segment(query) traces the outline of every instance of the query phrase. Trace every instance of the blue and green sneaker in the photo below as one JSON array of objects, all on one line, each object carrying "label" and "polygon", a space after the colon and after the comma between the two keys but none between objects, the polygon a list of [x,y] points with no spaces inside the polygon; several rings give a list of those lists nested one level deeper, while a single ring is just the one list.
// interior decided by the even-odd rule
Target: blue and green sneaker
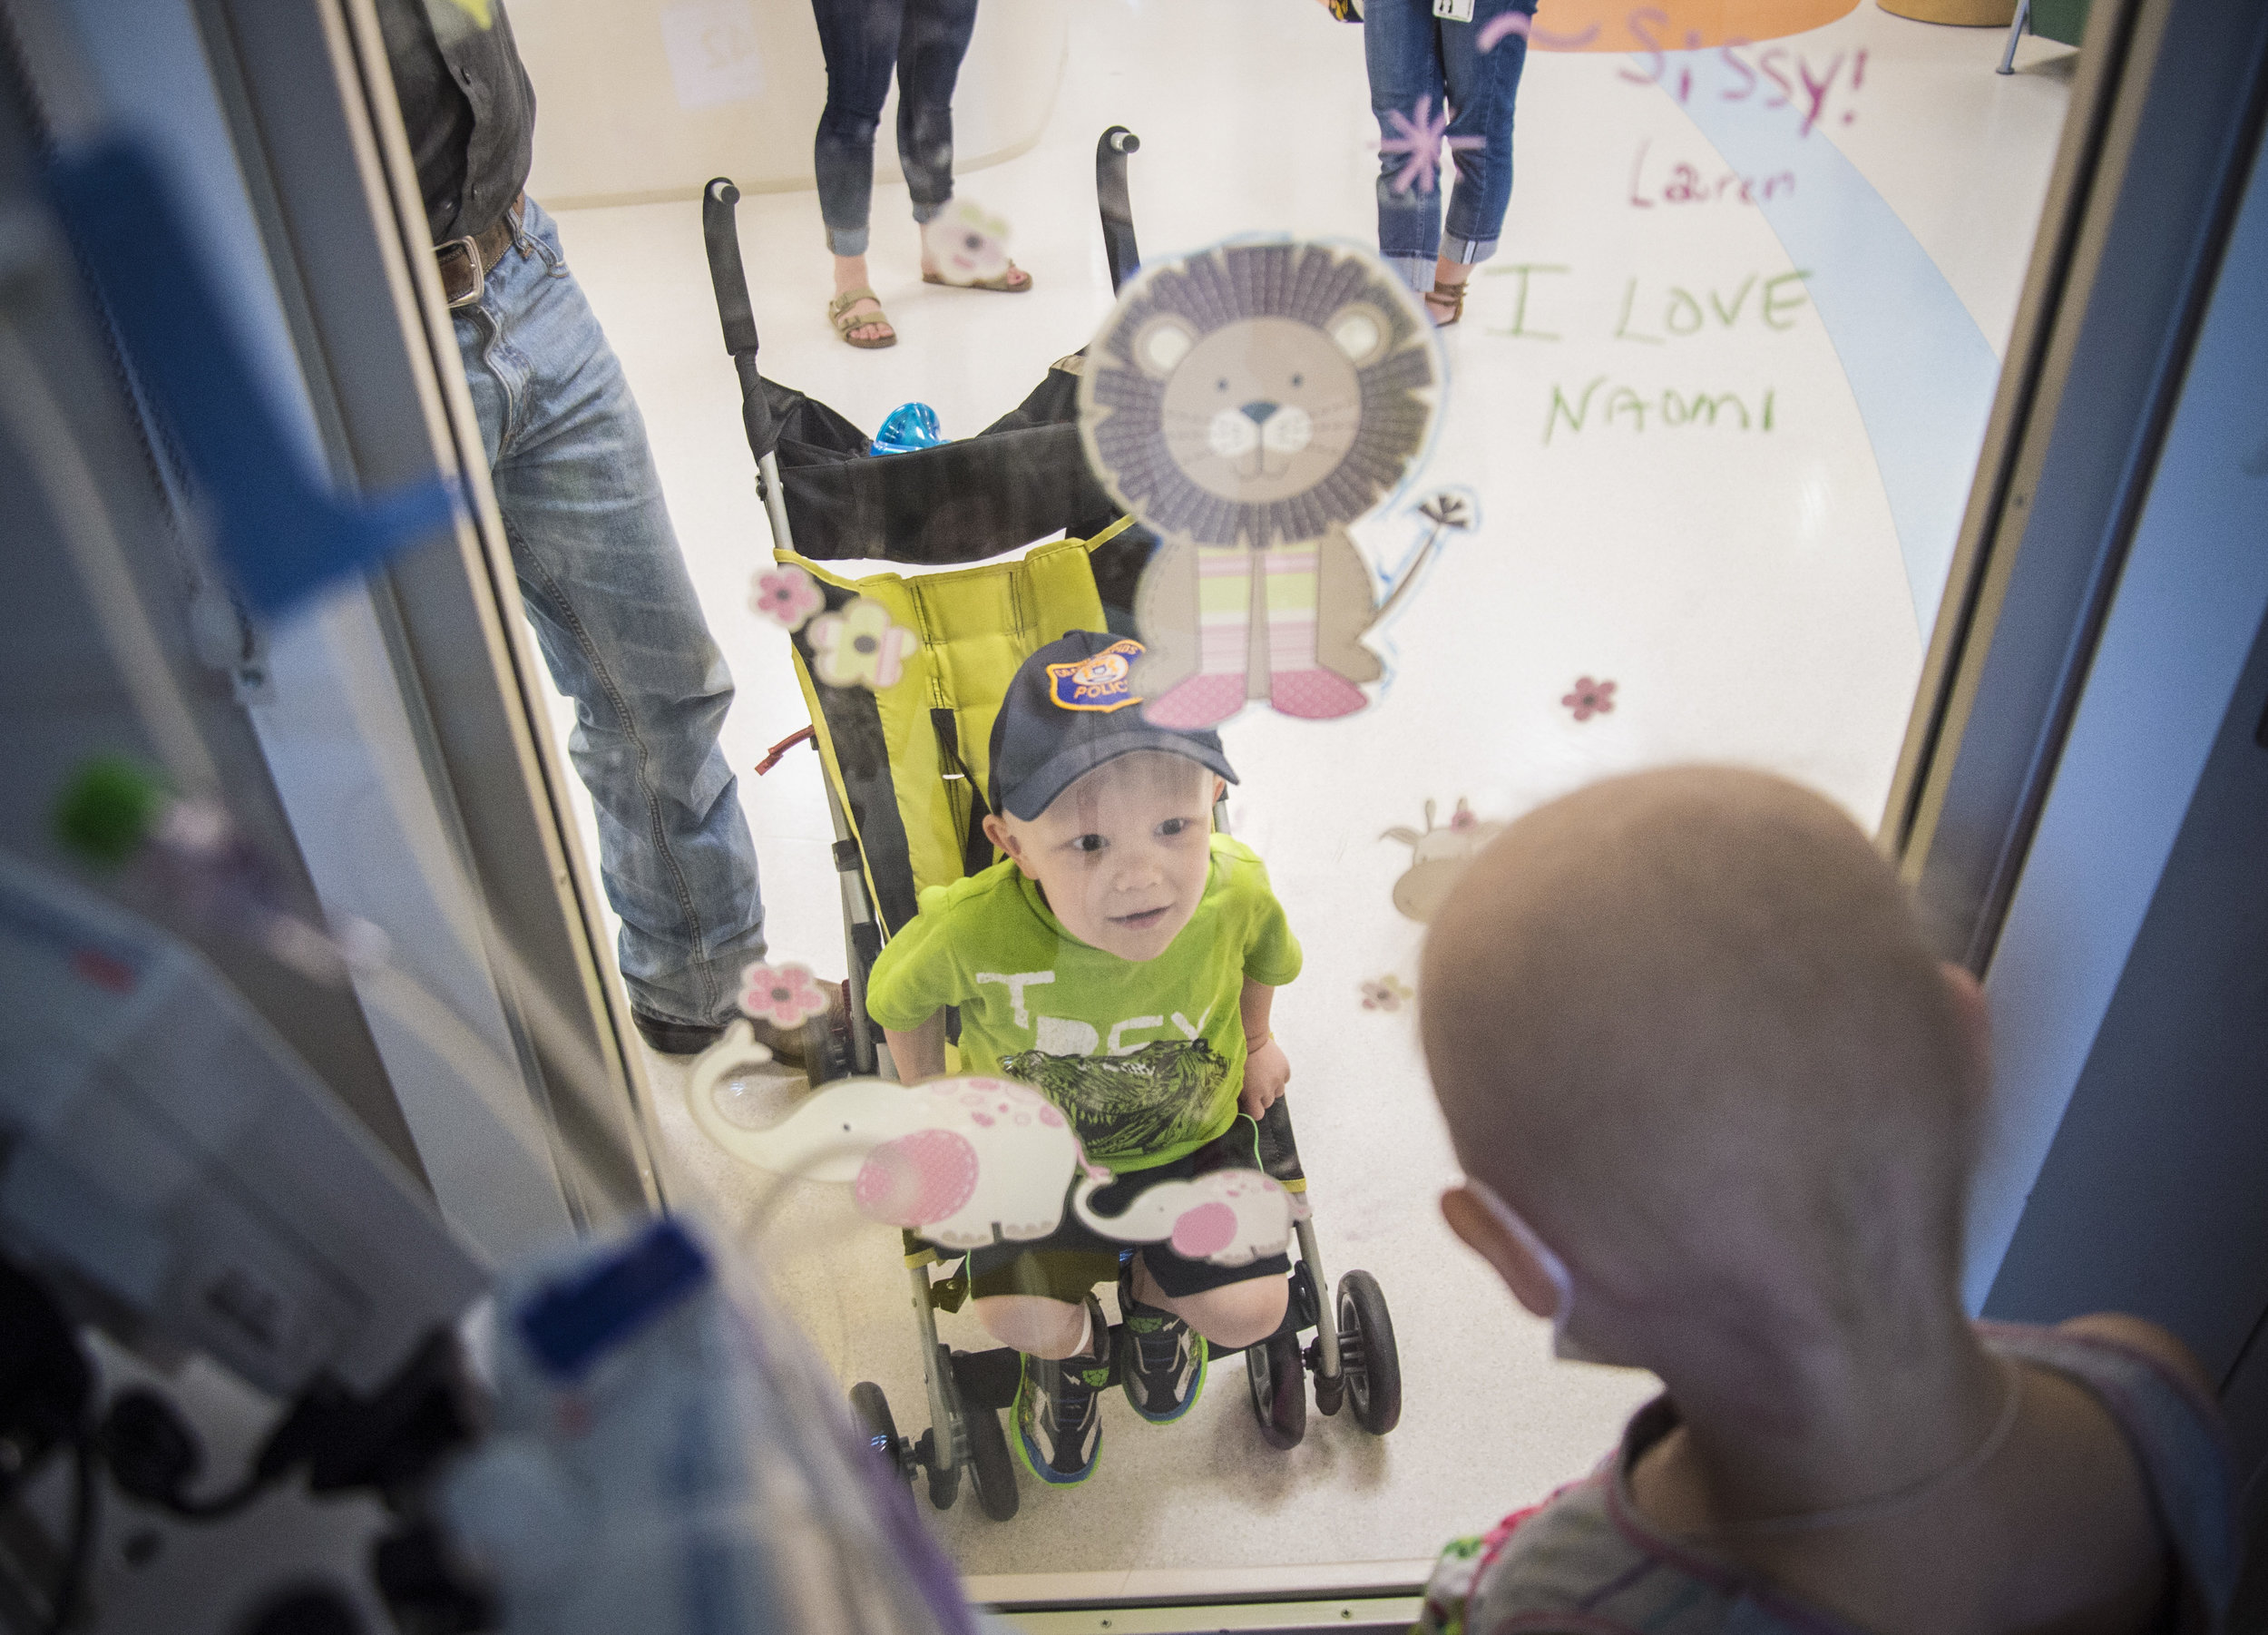
[{"label": "blue and green sneaker", "polygon": [[1206,1340],[1172,1312],[1138,1301],[1132,1293],[1131,1261],[1121,1266],[1119,1292],[1125,1339],[1120,1378],[1127,1398],[1137,1414],[1151,1424],[1170,1424],[1186,1415],[1200,1396],[1206,1376],[1208,1351]]},{"label": "blue and green sneaker", "polygon": [[1051,1485],[1073,1485],[1091,1476],[1099,1457],[1100,1430],[1100,1392],[1110,1377],[1110,1333],[1097,1301],[1090,1295],[1088,1304],[1091,1337],[1090,1353],[1052,1361],[1025,1354],[1014,1409],[1018,1458],[1036,1479]]}]

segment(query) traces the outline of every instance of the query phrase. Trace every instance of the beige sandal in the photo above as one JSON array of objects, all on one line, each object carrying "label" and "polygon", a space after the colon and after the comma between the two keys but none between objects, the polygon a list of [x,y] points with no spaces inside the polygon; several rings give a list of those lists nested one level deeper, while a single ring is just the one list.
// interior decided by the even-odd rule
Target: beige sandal
[{"label": "beige sandal", "polygon": [[[1033,288],[1031,274],[1011,263],[1007,271],[992,279],[963,282],[946,279],[938,273],[925,269],[922,276],[924,283],[954,288],[971,289],[1009,293],[1024,293]],[[1012,281],[1016,273],[1023,273],[1022,282]]]},{"label": "beige sandal", "polygon": [[[894,346],[897,338],[894,329],[881,308],[879,299],[870,288],[860,287],[838,294],[828,303],[827,315],[832,324],[849,346],[863,349],[880,349]],[[889,332],[880,337],[861,339],[852,334],[851,330],[877,325]],[[849,309],[862,301],[871,301],[875,305],[873,312],[853,316]]]},{"label": "beige sandal", "polygon": [[[1437,278],[1433,289],[1424,298],[1428,304],[1429,316],[1432,316],[1436,328],[1451,327],[1461,321],[1463,300],[1470,280],[1451,285]],[[1441,317],[1435,309],[1436,303],[1446,303],[1449,308],[1448,316]]]}]

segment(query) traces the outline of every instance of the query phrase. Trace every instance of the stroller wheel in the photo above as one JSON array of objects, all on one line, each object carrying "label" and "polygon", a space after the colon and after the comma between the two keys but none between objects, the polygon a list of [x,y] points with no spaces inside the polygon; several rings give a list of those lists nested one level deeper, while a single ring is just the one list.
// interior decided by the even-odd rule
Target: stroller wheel
[{"label": "stroller wheel", "polygon": [[1298,1445],[1305,1435],[1307,1403],[1305,1376],[1298,1344],[1292,1335],[1281,1332],[1266,1340],[1246,1347],[1245,1354],[1253,1405],[1264,1441],[1278,1451]]},{"label": "stroller wheel", "polygon": [[860,1382],[853,1386],[848,1395],[855,1422],[876,1454],[885,1461],[891,1475],[910,1483],[912,1473],[906,1459],[907,1450],[898,1434],[883,1390],[872,1382]]},{"label": "stroller wheel", "polygon": [[1340,1282],[1337,1306],[1342,1366],[1348,1398],[1357,1423],[1373,1434],[1384,1435],[1398,1425],[1402,1405],[1402,1384],[1393,1322],[1382,1289],[1373,1275],[1360,1269],[1349,1271]]},{"label": "stroller wheel", "polygon": [[957,1464],[943,1469],[935,1458],[934,1449],[939,1433],[935,1427],[922,1439],[929,1452],[927,1484],[929,1499],[934,1508],[942,1511],[950,1509],[956,1501],[961,1484],[962,1466]]},{"label": "stroller wheel", "polygon": [[989,1518],[1004,1522],[1018,1513],[1020,1497],[1015,1464],[997,1410],[977,1406],[965,1408],[970,1452],[970,1475],[980,1505]]},{"label": "stroller wheel", "polygon": [[1007,1521],[1018,1513],[1020,1493],[1014,1461],[997,1410],[988,1405],[980,1373],[983,1361],[966,1353],[953,1353],[950,1359],[956,1412],[963,1422],[969,1455],[969,1474],[981,1507],[992,1521]]}]

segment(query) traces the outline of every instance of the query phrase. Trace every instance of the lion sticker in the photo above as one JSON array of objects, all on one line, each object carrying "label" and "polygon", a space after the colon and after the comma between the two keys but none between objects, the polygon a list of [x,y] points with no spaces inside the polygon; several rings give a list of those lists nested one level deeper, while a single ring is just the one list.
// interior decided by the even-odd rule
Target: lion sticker
[{"label": "lion sticker", "polygon": [[1442,371],[1432,328],[1402,283],[1371,255],[1348,246],[1286,241],[1230,244],[1149,266],[1130,283],[1089,352],[1080,387],[1081,441],[1100,482],[1163,541],[1138,589],[1136,614],[1147,651],[1130,680],[1149,721],[1176,729],[1212,727],[1256,698],[1294,717],[1325,720],[1360,710],[1383,666],[1360,639],[1380,612],[1373,575],[1346,531],[1404,485],[1421,464],[1435,425]]}]

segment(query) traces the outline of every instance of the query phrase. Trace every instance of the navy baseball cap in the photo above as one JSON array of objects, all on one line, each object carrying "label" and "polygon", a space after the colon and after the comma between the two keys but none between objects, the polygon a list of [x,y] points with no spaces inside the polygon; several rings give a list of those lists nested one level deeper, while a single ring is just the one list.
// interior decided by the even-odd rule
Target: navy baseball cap
[{"label": "navy baseball cap", "polygon": [[1032,653],[1019,668],[994,721],[990,741],[990,801],[993,811],[1034,820],[1077,778],[1109,761],[1137,751],[1158,750],[1196,761],[1231,782],[1237,781],[1216,731],[1162,729],[1143,720],[1140,697],[1129,688],[1129,671],[1145,651],[1139,641],[1104,631],[1072,631]]}]

